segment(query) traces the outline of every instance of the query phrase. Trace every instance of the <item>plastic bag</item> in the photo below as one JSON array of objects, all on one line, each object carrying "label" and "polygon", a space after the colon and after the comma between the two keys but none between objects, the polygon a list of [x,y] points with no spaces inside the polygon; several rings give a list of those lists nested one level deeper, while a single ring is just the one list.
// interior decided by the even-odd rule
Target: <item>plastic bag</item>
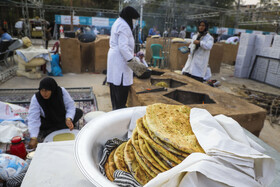
[{"label": "plastic bag", "polygon": [[5,121],[20,121],[24,122],[24,120],[20,117],[18,113],[15,113],[15,112],[11,106],[7,103],[1,102],[0,100],[0,122]]},{"label": "plastic bag", "polygon": [[0,178],[6,181],[10,178],[18,176],[27,166],[28,168],[28,163],[22,159],[16,156],[7,154],[0,154]]},{"label": "plastic bag", "polygon": [[178,49],[181,53],[185,54],[189,52],[189,48],[186,46],[181,46],[183,47],[179,47]]},{"label": "plastic bag", "polygon": [[52,57],[51,66],[51,72],[49,73],[47,73],[51,76],[63,76],[62,71],[59,65],[59,54],[56,54],[51,56]]}]

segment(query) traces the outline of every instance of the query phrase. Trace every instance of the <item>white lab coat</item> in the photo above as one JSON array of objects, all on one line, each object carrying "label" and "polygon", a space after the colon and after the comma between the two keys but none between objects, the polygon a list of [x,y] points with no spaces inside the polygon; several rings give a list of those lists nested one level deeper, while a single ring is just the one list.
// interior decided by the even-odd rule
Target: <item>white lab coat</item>
[{"label": "white lab coat", "polygon": [[107,68],[107,82],[112,83],[117,86],[119,86],[122,82],[124,87],[125,86],[129,86],[133,84],[133,71],[128,67],[127,62],[129,60],[133,58],[134,56],[134,38],[131,30],[129,26],[125,20],[120,17],[115,21],[115,22],[112,27],[111,31],[110,44],[110,48],[108,53]]},{"label": "white lab coat", "polygon": [[235,44],[239,42],[239,37],[238,36],[234,36],[229,38],[226,40],[226,43],[233,44]]},{"label": "white lab coat", "polygon": [[193,41],[197,39],[198,35],[199,34],[195,34],[192,38],[192,42],[189,47],[190,49],[190,53],[188,57],[188,59],[183,69],[182,68],[182,72],[186,72],[194,76],[200,77],[204,78],[206,74],[207,70],[208,63],[210,54],[210,51],[213,45],[214,41],[213,37],[208,33],[200,39],[200,46],[196,51],[195,48],[196,44],[193,44]]}]

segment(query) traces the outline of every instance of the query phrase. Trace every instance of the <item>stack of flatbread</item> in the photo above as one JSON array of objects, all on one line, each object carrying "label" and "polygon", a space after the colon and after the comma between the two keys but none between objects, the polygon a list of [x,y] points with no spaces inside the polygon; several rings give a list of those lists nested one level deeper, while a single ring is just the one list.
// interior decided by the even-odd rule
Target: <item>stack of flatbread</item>
[{"label": "stack of flatbread", "polygon": [[111,152],[105,164],[105,171],[109,180],[114,181],[113,172],[118,169],[131,173],[138,182],[142,185],[144,185],[159,174],[179,164],[190,154],[196,152],[200,152],[204,153],[204,151],[198,142],[193,132],[192,131],[189,119],[190,113],[190,107],[183,105],[152,104],[147,107],[145,116],[137,120],[136,128],[133,131],[132,136],[128,141],[123,143]]}]

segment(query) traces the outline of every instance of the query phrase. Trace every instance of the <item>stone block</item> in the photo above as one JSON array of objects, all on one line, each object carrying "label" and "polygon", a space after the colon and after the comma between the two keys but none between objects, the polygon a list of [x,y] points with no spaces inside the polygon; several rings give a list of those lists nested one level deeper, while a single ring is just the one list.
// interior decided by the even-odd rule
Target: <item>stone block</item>
[{"label": "stone block", "polygon": [[236,77],[243,78],[248,78],[249,77],[249,73],[250,73],[249,67],[241,67],[238,66],[236,67],[235,68],[234,76]]},{"label": "stone block", "polygon": [[236,57],[236,61],[235,66],[238,67],[246,67],[246,68],[250,67],[251,63],[252,57],[251,55],[243,56],[245,55],[239,55]]},{"label": "stone block", "polygon": [[276,60],[272,60],[272,58],[269,62],[268,72],[270,73],[277,74],[278,69],[280,61]]},{"label": "stone block", "polygon": [[255,46],[258,47],[271,47],[273,36],[271,35],[265,35],[257,34],[256,37],[255,42]]},{"label": "stone block", "polygon": [[243,55],[248,56],[246,55],[252,56],[253,54],[253,52],[255,48],[254,46],[245,46],[239,45],[238,51],[237,55]]},{"label": "stone block", "polygon": [[246,33],[242,33],[240,39],[240,45],[245,46],[254,46],[255,44],[256,35],[254,34]]},{"label": "stone block", "polygon": [[278,75],[273,73],[267,73],[265,80],[265,83],[270,84],[276,86],[280,87],[278,86],[280,86],[280,82],[278,82]]},{"label": "stone block", "polygon": [[272,46],[274,48],[280,48],[280,35],[274,35],[274,38]]},{"label": "stone block", "polygon": [[274,58],[280,59],[280,48],[275,48],[271,47],[269,50],[269,57]]}]

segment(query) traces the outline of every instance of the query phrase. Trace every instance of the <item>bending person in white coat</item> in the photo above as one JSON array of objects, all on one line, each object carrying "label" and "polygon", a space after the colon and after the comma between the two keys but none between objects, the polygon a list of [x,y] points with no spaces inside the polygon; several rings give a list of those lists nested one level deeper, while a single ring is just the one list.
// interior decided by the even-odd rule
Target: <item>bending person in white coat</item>
[{"label": "bending person in white coat", "polygon": [[110,48],[108,53],[107,68],[107,81],[110,86],[110,93],[112,105],[113,110],[123,108],[125,108],[129,90],[131,85],[133,84],[133,72],[127,64],[130,60],[135,60],[134,53],[134,49],[135,43],[132,31],[133,29],[133,19],[136,19],[140,17],[139,13],[132,7],[128,6],[121,11],[120,16],[115,22],[112,27],[111,31],[110,44]]},{"label": "bending person in white coat", "polygon": [[45,137],[52,132],[57,130],[70,128],[68,129],[72,130],[74,128],[74,124],[82,117],[83,113],[81,109],[76,108],[73,100],[65,88],[59,87],[54,79],[50,77],[47,77],[40,81],[39,90],[36,94],[32,97],[28,113],[28,128],[30,135],[31,139],[29,143],[29,148],[35,148],[38,142],[42,142]]},{"label": "bending person in white coat", "polygon": [[208,61],[209,61],[210,51],[213,45],[214,41],[213,37],[208,33],[208,25],[207,21],[201,21],[199,22],[199,26],[198,28],[199,32],[192,37],[192,42],[189,47],[190,49],[190,53],[188,57],[188,59],[183,69],[182,70],[182,74],[193,78],[201,82],[203,82],[205,76],[207,71]]}]

